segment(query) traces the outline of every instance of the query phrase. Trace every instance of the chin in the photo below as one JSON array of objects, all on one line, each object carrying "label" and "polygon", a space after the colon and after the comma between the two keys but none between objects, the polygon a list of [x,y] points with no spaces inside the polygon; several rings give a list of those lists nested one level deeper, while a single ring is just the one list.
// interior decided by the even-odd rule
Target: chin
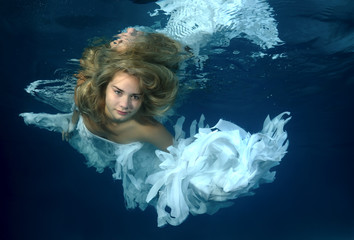
[{"label": "chin", "polygon": [[118,116],[115,118],[113,119],[118,122],[122,122],[132,119],[132,116],[130,115],[126,116]]}]

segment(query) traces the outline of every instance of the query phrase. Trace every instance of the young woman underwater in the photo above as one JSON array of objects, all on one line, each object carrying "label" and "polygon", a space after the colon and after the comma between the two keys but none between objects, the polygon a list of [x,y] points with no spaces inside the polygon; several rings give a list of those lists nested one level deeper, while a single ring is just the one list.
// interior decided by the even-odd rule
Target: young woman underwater
[{"label": "young woman underwater", "polygon": [[161,34],[137,31],[133,28],[128,28],[126,32],[117,35],[118,39],[107,44],[86,49],[81,60],[81,70],[77,75],[78,80],[75,92],[75,106],[72,119],[68,131],[63,131],[63,139],[68,140],[81,114],[85,125],[92,133],[118,143],[127,143],[139,141],[150,143],[162,150],[173,144],[173,137],[154,117],[161,116],[170,109],[176,98],[178,87],[178,81],[174,72],[178,70],[179,63],[191,54],[184,51],[179,43]]},{"label": "young woman underwater", "polygon": [[160,149],[165,150],[174,143],[171,134],[153,117],[161,115],[170,108],[176,97],[178,86],[177,78],[170,70],[161,65],[132,60],[121,60],[111,63],[104,64],[93,78],[78,84],[75,93],[75,103],[77,107],[74,111],[72,120],[69,131],[64,133],[64,137],[68,139],[69,134],[74,128],[78,119],[78,113],[82,117],[85,125],[91,132],[99,136],[118,143],[129,143],[138,141],[151,143]]},{"label": "young woman underwater", "polygon": [[[25,122],[43,128],[63,133],[63,138],[68,140],[71,145],[86,157],[89,166],[94,166],[100,173],[106,168],[112,169],[114,178],[122,180],[127,207],[144,209],[149,205],[155,207],[158,215],[158,227],[166,224],[180,225],[191,212],[193,215],[206,213],[213,214],[221,208],[232,205],[230,201],[240,196],[248,195],[262,183],[273,182],[275,173],[269,170],[278,164],[285,154],[288,146],[287,135],[283,128],[290,118],[283,118],[287,113],[283,113],[272,119],[267,117],[260,133],[251,134],[231,122],[220,120],[213,128],[205,127],[203,117],[198,124],[195,120],[190,127],[190,137],[186,137],[182,127],[184,118],[180,118],[174,127],[174,138],[155,117],[164,115],[171,107],[177,95],[178,85],[176,74],[179,63],[189,55],[177,42],[161,34],[145,34],[129,29],[117,42],[87,49],[83,55],[75,92],[75,105],[73,114],[22,113]],[[154,40],[148,41],[149,36]]]}]

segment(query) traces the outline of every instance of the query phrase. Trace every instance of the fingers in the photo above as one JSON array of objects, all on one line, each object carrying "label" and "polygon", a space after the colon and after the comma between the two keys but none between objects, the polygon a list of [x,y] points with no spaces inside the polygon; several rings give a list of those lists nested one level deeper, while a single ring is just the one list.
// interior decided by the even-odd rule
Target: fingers
[{"label": "fingers", "polygon": [[67,141],[68,142],[69,141],[71,137],[71,133],[69,132],[67,132],[63,131],[62,134],[62,141]]}]

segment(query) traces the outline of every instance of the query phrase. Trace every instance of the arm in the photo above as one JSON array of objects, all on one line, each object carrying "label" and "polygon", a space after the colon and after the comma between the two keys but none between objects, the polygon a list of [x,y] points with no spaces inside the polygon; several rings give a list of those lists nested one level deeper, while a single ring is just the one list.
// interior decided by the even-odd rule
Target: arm
[{"label": "arm", "polygon": [[73,114],[71,120],[71,122],[69,124],[68,130],[62,132],[62,140],[69,141],[70,138],[72,133],[75,129],[78,122],[79,118],[80,115],[78,110],[76,109],[74,109]]},{"label": "arm", "polygon": [[144,131],[145,133],[145,141],[150,143],[154,145],[159,149],[167,152],[167,148],[172,145],[173,145],[173,137],[162,124],[158,123],[157,124],[149,127]]},{"label": "arm", "polygon": [[[77,107],[74,108],[72,116],[71,121],[69,124],[68,130],[62,132],[62,140],[69,141],[70,138],[72,133],[75,129],[78,121],[79,119],[80,114],[77,108]],[[81,72],[75,76],[78,78],[74,96],[75,104],[77,104],[76,93],[78,85],[79,87],[84,81],[85,83],[85,79]]]}]

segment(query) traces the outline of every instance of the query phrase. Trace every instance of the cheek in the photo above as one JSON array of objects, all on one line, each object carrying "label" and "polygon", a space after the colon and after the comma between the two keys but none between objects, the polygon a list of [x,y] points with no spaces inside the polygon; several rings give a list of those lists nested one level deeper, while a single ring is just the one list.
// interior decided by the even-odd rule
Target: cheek
[{"label": "cheek", "polygon": [[142,104],[142,101],[140,101],[135,103],[134,102],[134,107],[137,111],[141,108]]},{"label": "cheek", "polygon": [[141,108],[142,104],[142,102],[140,102],[136,104],[136,108],[139,109]]},{"label": "cheek", "polygon": [[109,104],[110,100],[109,102],[109,98],[106,94],[105,98],[105,102],[104,100],[105,104],[105,105]]},{"label": "cheek", "polygon": [[113,105],[115,101],[114,98],[109,95],[106,95],[105,100],[105,105]]}]

